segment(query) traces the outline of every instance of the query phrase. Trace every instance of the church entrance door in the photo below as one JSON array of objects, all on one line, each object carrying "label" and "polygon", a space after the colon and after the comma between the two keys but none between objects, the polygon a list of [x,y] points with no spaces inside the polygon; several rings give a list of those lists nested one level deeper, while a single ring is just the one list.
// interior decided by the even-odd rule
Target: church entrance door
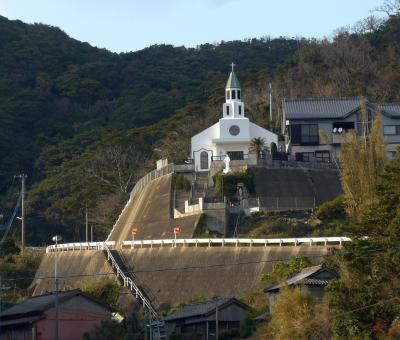
[{"label": "church entrance door", "polygon": [[200,167],[203,171],[204,170],[209,168],[209,160],[208,153],[206,151],[202,151],[200,155]]}]

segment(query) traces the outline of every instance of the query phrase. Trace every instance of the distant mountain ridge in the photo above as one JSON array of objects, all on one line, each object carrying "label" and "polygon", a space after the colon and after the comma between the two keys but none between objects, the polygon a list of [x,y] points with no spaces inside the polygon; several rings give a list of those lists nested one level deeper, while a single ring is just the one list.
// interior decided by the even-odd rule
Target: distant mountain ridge
[{"label": "distant mountain ridge", "polygon": [[[247,115],[259,125],[279,131],[281,103],[282,98],[349,96],[366,96],[373,102],[400,102],[400,15],[393,15],[378,26],[362,31],[342,31],[331,40],[277,38],[253,39],[202,45],[197,48],[174,47],[169,45],[155,45],[136,52],[116,54],[72,39],[58,28],[40,24],[29,25],[17,20],[12,21],[0,16],[0,160],[0,188],[6,188],[14,175],[23,171],[28,173],[31,237],[37,242],[47,238],[54,228],[61,230],[71,238],[79,238],[83,225],[83,216],[86,204],[94,211],[100,212],[102,228],[95,229],[100,236],[110,226],[123,199],[115,188],[87,174],[95,166],[103,166],[102,171],[111,171],[104,164],[113,151],[123,149],[133,160],[133,170],[138,177],[159,157],[167,157],[172,160],[186,157],[190,137],[218,119],[224,94],[223,90],[232,60],[238,65],[237,73],[242,85]],[[15,187],[10,191],[3,189],[0,198],[0,208],[7,212]],[[268,119],[269,103],[266,86],[270,80],[273,84],[273,122]],[[109,211],[104,207],[115,207],[114,211]]]}]

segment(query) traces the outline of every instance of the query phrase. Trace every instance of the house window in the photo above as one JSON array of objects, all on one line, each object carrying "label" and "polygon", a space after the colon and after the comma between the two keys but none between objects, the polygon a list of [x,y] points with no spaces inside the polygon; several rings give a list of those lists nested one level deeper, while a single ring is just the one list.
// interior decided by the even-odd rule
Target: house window
[{"label": "house window", "polygon": [[227,104],[226,109],[226,114],[229,115],[230,113],[230,108]]},{"label": "house window", "polygon": [[230,100],[230,91],[226,91],[226,99],[229,100]]},{"label": "house window", "polygon": [[239,115],[243,114],[242,113],[242,109],[241,105],[238,106],[239,110]]},{"label": "house window", "polygon": [[383,130],[384,135],[399,135],[400,133],[400,125],[384,125]]},{"label": "house window", "polygon": [[319,139],[318,124],[294,124],[289,126],[290,138],[292,145],[312,145],[319,144]]},{"label": "house window", "polygon": [[232,99],[236,99],[236,91],[234,90],[232,90]]},{"label": "house window", "polygon": [[237,92],[237,99],[239,99],[240,101],[241,97],[241,92],[239,89]]},{"label": "house window", "polygon": [[323,163],[329,163],[330,161],[330,152],[328,151],[317,151],[316,150],[315,155],[316,162]]},{"label": "house window", "polygon": [[295,145],[299,145],[301,142],[301,125],[297,124],[294,124],[289,126],[289,132],[291,144]]},{"label": "house window", "polygon": [[310,145],[315,144],[319,144],[318,124],[302,124],[301,127],[301,144],[306,144]]},{"label": "house window", "polygon": [[304,152],[302,153],[297,153],[295,154],[296,160],[297,161],[309,162],[312,161],[314,154],[313,152]]}]

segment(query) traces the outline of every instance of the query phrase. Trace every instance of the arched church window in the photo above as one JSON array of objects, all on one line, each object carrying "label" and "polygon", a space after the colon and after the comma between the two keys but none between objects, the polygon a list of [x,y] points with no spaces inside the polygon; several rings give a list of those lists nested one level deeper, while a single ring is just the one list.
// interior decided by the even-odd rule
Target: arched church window
[{"label": "arched church window", "polygon": [[230,100],[230,91],[228,91],[230,90],[226,91],[226,99],[229,100]]},{"label": "arched church window", "polygon": [[237,99],[241,99],[241,92],[239,89],[237,92]]},{"label": "arched church window", "polygon": [[232,99],[236,99],[236,90],[232,90]]},{"label": "arched church window", "polygon": [[230,113],[230,107],[228,106],[226,106],[226,114],[229,115]]},{"label": "arched church window", "polygon": [[206,151],[202,151],[200,154],[200,168],[203,169],[208,169],[208,153]]}]

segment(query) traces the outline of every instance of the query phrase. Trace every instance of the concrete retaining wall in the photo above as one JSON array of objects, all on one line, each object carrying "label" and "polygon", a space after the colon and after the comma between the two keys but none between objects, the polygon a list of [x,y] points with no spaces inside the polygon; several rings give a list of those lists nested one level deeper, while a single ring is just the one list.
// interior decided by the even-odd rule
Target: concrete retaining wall
[{"label": "concrete retaining wall", "polygon": [[[180,248],[126,249],[122,253],[130,269],[136,271],[135,275],[141,284],[146,286],[156,298],[155,305],[160,309],[182,302],[186,302],[195,297],[202,296],[210,297],[217,296],[229,296],[242,297],[265,287],[261,280],[262,274],[271,270],[274,263],[259,263],[234,266],[220,266],[242,262],[268,261],[282,259],[288,259],[295,256],[307,256],[324,255],[327,251],[326,247],[318,246],[288,247],[254,247],[222,248],[218,247],[204,248]],[[202,267],[197,269],[192,267]]]},{"label": "concrete retaining wall", "polygon": [[[111,266],[105,261],[105,257],[101,251],[70,251],[66,252],[58,253],[58,265],[59,289],[61,290],[79,288],[90,279],[98,279],[100,280],[105,277],[109,277],[114,278]],[[54,257],[56,253],[46,253],[43,257],[42,261],[36,273],[37,280],[32,283],[31,288],[33,292],[33,295],[39,295],[54,290]],[[104,276],[96,276],[90,277],[90,275],[97,274],[105,274],[108,273],[112,273],[112,275]]]},{"label": "concrete retaining wall", "polygon": [[[151,297],[156,308],[160,309],[201,296],[211,297],[216,296],[229,296],[242,297],[265,287],[261,281],[262,274],[271,270],[274,262],[267,263],[262,261],[284,260],[296,256],[313,256],[326,254],[327,248],[322,246],[282,247],[222,247],[192,247],[125,249],[121,253],[128,268],[135,272],[135,279],[138,285],[145,288],[147,294]],[[60,279],[60,289],[71,289],[80,287],[91,278],[78,275],[105,274],[113,272],[101,251],[71,251],[59,253],[59,277],[65,277]],[[37,273],[38,278],[32,285],[33,294],[38,295],[54,289],[54,253],[47,253],[44,257]],[[114,274],[105,276],[100,275],[93,277],[100,280],[105,277],[115,277]],[[122,298],[132,303],[132,297],[124,295]],[[238,265],[232,264],[245,262],[261,262],[257,263]]]},{"label": "concrete retaining wall", "polygon": [[316,204],[319,205],[326,201],[331,200],[338,196],[342,192],[338,170],[322,169],[299,169],[277,168],[252,168],[255,174],[256,190],[255,196],[269,198],[282,198],[307,197],[311,199],[315,197]]}]

